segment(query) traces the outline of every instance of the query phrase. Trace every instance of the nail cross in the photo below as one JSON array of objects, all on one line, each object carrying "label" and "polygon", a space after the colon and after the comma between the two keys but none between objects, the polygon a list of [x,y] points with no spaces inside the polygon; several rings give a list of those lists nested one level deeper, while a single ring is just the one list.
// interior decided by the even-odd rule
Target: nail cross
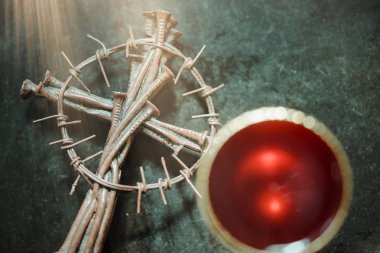
[{"label": "nail cross", "polygon": [[[43,97],[57,104],[57,114],[33,121],[38,122],[55,118],[62,137],[48,145],[60,144],[71,160],[70,164],[79,175],[71,186],[70,195],[74,192],[82,176],[91,187],[59,252],[101,252],[112,217],[116,202],[116,191],[137,191],[137,213],[141,212],[142,194],[154,189],[159,190],[163,203],[167,206],[167,199],[164,191],[169,189],[178,182],[185,180],[199,197],[203,197],[189,179],[198,167],[199,161],[188,167],[179,157],[179,153],[189,149],[200,155],[207,149],[214,137],[219,114],[215,112],[212,97],[213,93],[222,88],[223,84],[213,88],[206,84],[202,76],[194,65],[204,50],[204,45],[193,59],[185,55],[173,45],[182,34],[175,29],[177,22],[169,12],[158,10],[143,13],[145,38],[136,39],[129,26],[129,38],[126,43],[109,48],[100,40],[90,35],[86,36],[101,45],[93,55],[75,66],[63,51],[62,55],[69,65],[69,75],[65,81],[60,81],[47,71],[42,81],[36,85],[27,79],[23,82],[20,93],[24,99],[32,95]],[[183,71],[188,71],[194,78],[198,87],[192,91],[184,93],[183,96],[197,94],[206,103],[207,113],[194,116],[192,118],[208,118],[209,131],[198,132],[158,120],[159,109],[151,102],[159,91],[172,83],[177,83]],[[161,157],[164,179],[158,178],[149,183],[150,179],[145,176],[144,168],[140,167],[141,180],[134,185],[120,184],[121,166],[138,130],[174,151],[172,158],[178,162],[180,169],[177,176],[170,177],[165,159]],[[112,98],[105,98],[94,94],[80,77],[85,67],[94,62],[98,64],[106,86],[111,87],[104,65],[105,61],[125,49],[125,59],[132,61],[128,84],[125,92],[112,92]],[[82,160],[74,148],[97,137],[92,135],[81,140],[75,140],[69,134],[71,128],[80,125],[81,120],[68,121],[69,117],[65,113],[66,106],[111,122],[107,138],[102,150]],[[183,62],[175,77],[168,65],[171,58],[178,58]],[[96,173],[89,169],[85,162],[100,156]],[[73,78],[85,89],[74,88]]]}]

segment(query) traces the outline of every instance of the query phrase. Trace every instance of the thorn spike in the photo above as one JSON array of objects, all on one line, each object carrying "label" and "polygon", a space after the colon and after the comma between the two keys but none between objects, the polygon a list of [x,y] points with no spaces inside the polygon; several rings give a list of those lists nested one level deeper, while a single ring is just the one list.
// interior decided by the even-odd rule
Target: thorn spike
[{"label": "thorn spike", "polygon": [[185,171],[183,170],[180,171],[180,172],[183,176],[187,182],[191,187],[196,194],[202,199],[203,199],[203,197],[192,183],[189,177]]},{"label": "thorn spike", "polygon": [[170,189],[172,184],[171,183],[171,178],[170,178],[166,163],[165,159],[163,158],[165,157],[161,157],[161,161],[166,177],[166,183],[165,188]]},{"label": "thorn spike", "polygon": [[192,65],[196,62],[205,49],[206,47],[206,45],[203,45],[203,46],[194,59],[192,63]]},{"label": "thorn spike", "polygon": [[90,160],[103,153],[103,150],[100,151],[88,157],[81,161],[84,163]]},{"label": "thorn spike", "polygon": [[80,179],[80,175],[79,174],[72,185],[69,195],[71,196],[75,191],[76,187],[77,186]]},{"label": "thorn spike", "polygon": [[[48,119],[55,118],[62,116],[64,115],[56,114],[58,115],[53,115],[42,118],[35,120],[33,120],[33,123],[35,123],[43,121]],[[66,118],[68,118],[67,115]]]},{"label": "thorn spike", "polygon": [[182,96],[187,96],[204,90],[208,87],[206,86],[200,88],[187,92],[182,94]]},{"label": "thorn spike", "polygon": [[77,145],[87,141],[91,139],[96,137],[96,135],[91,135],[93,136],[90,136],[86,138],[72,144],[60,147],[62,148],[60,149],[68,149],[73,147]]},{"label": "thorn spike", "polygon": [[202,118],[209,117],[219,117],[219,114],[217,113],[211,113],[209,114],[194,115],[193,114],[192,119]]},{"label": "thorn spike", "polygon": [[167,205],[167,201],[164,193],[163,186],[164,183],[162,179],[160,177],[158,180],[158,186],[161,196],[161,197],[163,201],[164,205]]}]

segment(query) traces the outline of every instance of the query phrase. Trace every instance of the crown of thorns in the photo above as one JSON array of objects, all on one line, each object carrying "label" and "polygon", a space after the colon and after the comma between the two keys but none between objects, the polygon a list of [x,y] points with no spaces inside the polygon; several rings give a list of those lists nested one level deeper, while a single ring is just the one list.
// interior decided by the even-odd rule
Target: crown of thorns
[{"label": "crown of thorns", "polygon": [[[83,236],[84,232],[89,230],[89,240],[93,243],[86,243],[89,247],[102,248],[102,240],[109,224],[115,197],[109,197],[117,191],[137,191],[137,214],[140,210],[142,193],[155,189],[159,189],[164,205],[168,204],[164,191],[170,189],[173,184],[186,180],[197,195],[202,197],[190,180],[199,163],[199,159],[190,166],[185,164],[179,157],[179,152],[185,149],[190,149],[201,154],[206,151],[213,139],[218,121],[219,114],[215,112],[212,97],[213,93],[223,87],[223,83],[214,88],[206,84],[202,76],[194,65],[206,47],[204,45],[194,58],[186,56],[174,45],[181,33],[175,29],[177,22],[168,11],[159,11],[144,12],[144,26],[145,38],[135,39],[131,28],[129,27],[129,38],[126,43],[109,48],[100,40],[90,35],[86,35],[101,46],[93,55],[75,66],[63,51],[62,53],[69,66],[69,76],[63,81],[58,80],[47,71],[42,81],[37,85],[29,80],[25,80],[21,89],[21,95],[25,98],[31,95],[41,96],[57,104],[57,114],[33,121],[36,122],[55,118],[63,138],[52,142],[49,145],[60,144],[62,150],[66,151],[70,160],[70,164],[78,174],[69,194],[73,193],[80,177],[84,178],[92,188],[86,196],[87,205],[81,215],[82,207],[78,214],[82,220],[87,218],[87,226],[80,230],[80,224],[75,221],[64,244],[61,249],[78,248],[80,243],[73,243],[74,238]],[[170,124],[156,119],[159,114],[159,110],[151,101],[158,92],[168,84],[172,82],[177,83],[183,71],[188,71],[194,78],[199,87],[182,95],[198,95],[203,99],[207,107],[207,114],[191,116],[193,119],[206,118],[209,126],[208,131],[199,132]],[[176,160],[180,168],[178,175],[174,176],[169,175],[165,158],[161,157],[163,176],[152,182],[147,182],[144,173],[144,169],[140,166],[141,180],[134,185],[119,184],[120,174],[119,165],[123,162],[131,145],[134,135],[138,130],[164,145],[173,151],[172,158]],[[93,63],[98,64],[106,85],[112,87],[103,64],[105,60],[119,53],[124,53],[127,60],[131,61],[131,69],[126,93],[113,91],[112,98],[103,98],[92,93],[89,87],[81,77],[87,66]],[[111,123],[104,149],[83,159],[76,152],[75,147],[96,137],[95,134],[80,140],[74,140],[69,134],[71,126],[81,124],[81,120],[70,120],[65,111],[65,106],[108,121]],[[176,74],[166,65],[173,57],[182,60],[182,64]],[[100,158],[96,172],[86,166],[86,162],[100,155]],[[88,224],[91,219],[95,219],[91,226],[99,225],[100,229],[93,229]],[[80,84],[85,90],[74,87],[75,83]],[[90,208],[92,202],[96,202],[95,207]],[[102,202],[106,207],[99,209]],[[85,210],[88,215],[84,217]],[[97,212],[97,218],[93,217]]]}]

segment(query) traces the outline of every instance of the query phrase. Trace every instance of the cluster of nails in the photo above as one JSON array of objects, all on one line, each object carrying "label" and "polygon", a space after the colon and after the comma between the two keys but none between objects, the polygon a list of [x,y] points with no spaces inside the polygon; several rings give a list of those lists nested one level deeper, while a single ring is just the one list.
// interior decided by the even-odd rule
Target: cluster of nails
[{"label": "cluster of nails", "polygon": [[[33,122],[56,118],[63,138],[49,144],[62,144],[61,149],[66,150],[71,161],[71,165],[79,174],[72,187],[70,194],[73,193],[80,177],[84,178],[91,186],[80,209],[59,252],[101,252],[112,217],[116,202],[116,191],[137,191],[137,213],[140,212],[142,194],[152,189],[159,189],[164,205],[168,204],[163,190],[170,189],[173,184],[186,180],[197,195],[202,197],[190,180],[191,176],[198,166],[198,161],[189,168],[179,157],[179,152],[183,149],[188,149],[202,154],[207,148],[215,133],[219,115],[215,112],[211,96],[216,91],[223,87],[223,84],[213,88],[207,85],[195,67],[194,64],[205,48],[203,47],[194,59],[187,57],[173,45],[181,33],[175,30],[176,21],[169,12],[158,10],[144,13],[145,26],[144,24],[145,38],[135,40],[131,28],[129,28],[130,37],[126,43],[110,48],[106,47],[104,43],[89,34],[88,37],[101,45],[101,49],[96,50],[95,55],[74,66],[68,57],[62,53],[70,67],[69,72],[70,76],[63,82],[54,77],[47,71],[43,80],[37,85],[28,80],[24,81],[21,90],[21,95],[25,98],[31,95],[40,96],[57,103],[58,113]],[[159,110],[150,101],[164,86],[172,81],[177,84],[183,70],[189,71],[201,87],[182,95],[198,94],[205,100],[209,113],[195,116],[191,118],[207,118],[211,131],[197,132],[157,120],[155,117],[159,115]],[[119,184],[120,176],[120,165],[124,160],[137,130],[141,130],[145,134],[173,150],[172,156],[182,168],[178,176],[171,178],[168,171],[164,157],[160,158],[165,175],[165,179],[160,178],[154,183],[147,183],[144,174],[144,170],[140,166],[141,180],[134,185],[127,185]],[[89,88],[80,78],[83,69],[92,62],[98,62],[102,74],[106,85],[111,86],[102,62],[112,54],[125,51],[125,57],[131,60],[131,70],[127,92],[113,92],[113,99],[108,99],[92,94]],[[81,123],[80,120],[68,121],[69,117],[64,114],[64,106],[70,107],[82,112],[110,121],[111,125],[104,149],[84,159],[79,158],[74,147],[95,137],[94,135],[75,142],[68,134],[68,126]],[[176,76],[166,65],[174,57],[179,57],[183,63]],[[97,171],[95,174],[84,165],[87,161],[101,155]],[[74,77],[86,91],[68,85]],[[134,49],[142,49],[143,54],[132,54]]]}]

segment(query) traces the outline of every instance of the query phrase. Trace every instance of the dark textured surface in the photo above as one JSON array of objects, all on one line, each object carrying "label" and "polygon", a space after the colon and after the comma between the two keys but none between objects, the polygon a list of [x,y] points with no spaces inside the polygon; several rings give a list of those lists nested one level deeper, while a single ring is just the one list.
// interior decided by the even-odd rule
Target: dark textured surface
[{"label": "dark textured surface", "polygon": [[[66,234],[87,188],[83,183],[74,196],[67,195],[75,176],[69,167],[67,158],[58,147],[48,147],[47,143],[60,137],[53,121],[32,125],[32,120],[55,112],[55,107],[41,99],[21,100],[18,95],[22,81],[27,78],[37,82],[48,67],[60,78],[65,76],[57,66],[47,65],[48,56],[61,61],[60,50],[70,51],[74,63],[93,53],[96,45],[86,39],[84,34],[89,33],[104,40],[110,46],[127,40],[127,25],[131,24],[136,32],[143,26],[142,11],[157,8],[170,10],[179,22],[178,28],[184,35],[181,40],[182,48],[188,54],[194,55],[204,43],[209,46],[197,65],[210,84],[225,83],[225,88],[214,97],[223,123],[245,111],[262,106],[279,105],[296,108],[315,116],[335,132],[347,151],[353,168],[355,188],[352,207],[348,219],[336,237],[322,252],[350,252],[367,253],[380,252],[380,160],[379,155],[380,83],[380,1],[335,0],[331,1],[226,1],[161,1],[96,1],[70,4],[76,7],[74,18],[62,16],[65,34],[57,45],[49,45],[49,52],[44,49],[37,24],[38,16],[25,4],[8,1],[1,3],[0,50],[0,107],[1,113],[0,136],[1,149],[0,160],[1,173],[0,182],[1,195],[0,214],[0,252],[51,252],[58,249]],[[169,207],[162,206],[158,191],[144,196],[142,214],[135,215],[135,197],[133,193],[120,196],[105,252],[228,252],[208,231],[197,210],[194,193],[184,184],[168,192]],[[127,167],[136,168],[142,163],[149,169],[158,165],[156,154],[159,147],[143,136],[135,144],[126,163]],[[107,129],[105,123],[86,117],[84,126],[96,126],[95,131],[99,134]],[[177,118],[180,123],[185,121],[174,110],[166,118]],[[127,176],[136,179],[138,173],[130,172]],[[25,28],[24,19],[35,24]],[[177,107],[182,113],[192,107]],[[182,85],[178,89],[182,91],[192,88]],[[178,97],[173,102],[180,104],[182,99]],[[63,4],[57,4],[58,12],[63,8]],[[87,134],[77,131],[79,136]]]}]

